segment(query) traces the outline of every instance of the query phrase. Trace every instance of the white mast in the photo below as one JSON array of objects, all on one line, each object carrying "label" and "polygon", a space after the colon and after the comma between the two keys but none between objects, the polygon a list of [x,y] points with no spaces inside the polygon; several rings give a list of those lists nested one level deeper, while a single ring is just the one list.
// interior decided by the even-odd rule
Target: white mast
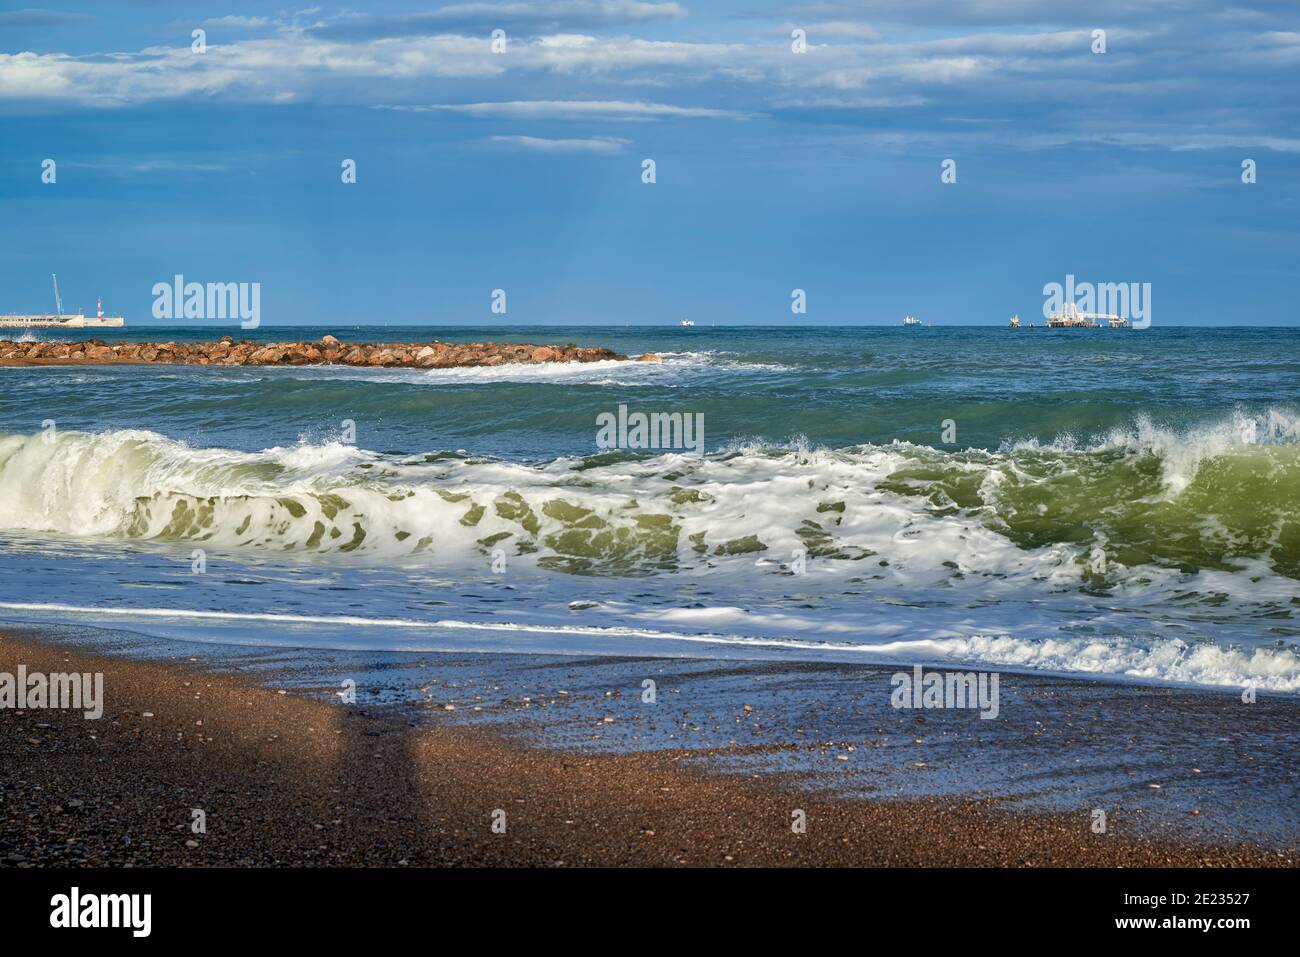
[{"label": "white mast", "polygon": [[52,273],[53,290],[55,298],[57,314],[61,317],[62,315],[62,305],[57,283],[57,275]]}]

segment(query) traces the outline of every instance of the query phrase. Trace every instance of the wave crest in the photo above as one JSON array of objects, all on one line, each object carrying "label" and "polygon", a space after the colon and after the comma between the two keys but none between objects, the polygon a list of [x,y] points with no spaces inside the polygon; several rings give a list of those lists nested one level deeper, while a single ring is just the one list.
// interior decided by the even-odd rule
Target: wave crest
[{"label": "wave crest", "polygon": [[1019,443],[997,452],[946,452],[906,443],[832,450],[791,443],[734,442],[715,455],[609,455],[561,459],[542,467],[438,453],[409,456],[371,452],[333,441],[248,452],[190,446],[149,431],[0,436],[0,529],[169,541],[207,541],[224,547],[456,560],[501,549],[543,569],[592,574],[628,574],[722,567],[738,557],[785,573],[799,554],[870,581],[906,585],[954,583],[978,576],[1108,592],[1194,573],[1300,578],[1300,457],[1295,418],[1276,413],[1252,426],[1237,420],[1179,437],[1144,422],[1084,448]]}]

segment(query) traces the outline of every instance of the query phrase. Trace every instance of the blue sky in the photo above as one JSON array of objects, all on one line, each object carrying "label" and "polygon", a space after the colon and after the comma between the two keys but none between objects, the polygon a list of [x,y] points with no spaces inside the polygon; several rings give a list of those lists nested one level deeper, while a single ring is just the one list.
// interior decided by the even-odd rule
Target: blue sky
[{"label": "blue sky", "polygon": [[[66,306],[92,309],[97,295],[134,325],[151,322],[152,285],[180,273],[197,282],[261,282],[263,325],[371,323],[658,323],[895,324],[908,312],[939,324],[1003,324],[1012,312],[1035,319],[1050,281],[1151,282],[1153,324],[1295,324],[1300,237],[1300,8],[1291,0],[1027,0],[699,3],[650,0],[519,0],[441,5],[387,2],[294,9],[247,3],[164,3],[134,0],[0,10],[0,192],[5,224],[0,261],[0,312],[49,310],[49,273],[58,272]],[[490,313],[492,289],[507,290],[507,316]],[[808,314],[790,314],[793,288],[807,290]],[[340,163],[354,158],[358,182],[342,184]],[[57,183],[41,183],[41,162],[56,160]],[[657,183],[641,183],[643,159],[656,161]],[[1242,184],[1241,162],[1255,160],[1258,182]],[[943,160],[956,160],[957,182],[940,182]],[[792,30],[806,31],[807,52],[792,52]],[[206,52],[191,50],[192,30],[206,30]],[[505,30],[506,52],[491,51],[492,30]],[[1091,52],[1097,30],[1106,30],[1106,52]]]}]

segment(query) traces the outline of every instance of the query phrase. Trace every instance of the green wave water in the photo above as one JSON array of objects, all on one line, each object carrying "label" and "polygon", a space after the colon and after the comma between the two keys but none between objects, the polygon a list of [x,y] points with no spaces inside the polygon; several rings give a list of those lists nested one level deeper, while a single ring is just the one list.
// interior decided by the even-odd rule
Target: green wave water
[{"label": "green wave water", "polygon": [[[664,361],[452,370],[57,368],[0,370],[0,572],[9,571],[0,604],[14,615],[92,620],[109,613],[205,623],[274,617],[286,608],[315,623],[297,641],[391,647],[390,627],[331,629],[328,620],[401,620],[430,647],[526,640],[554,649],[658,653],[691,641],[712,653],[951,659],[1117,677],[1300,690],[1300,422],[1295,330],[860,330],[436,330],[438,338],[570,341],[662,355]],[[705,452],[597,449],[597,416],[617,409],[704,415]],[[283,641],[281,626],[240,624],[245,640]],[[435,330],[369,331],[368,339],[432,339]],[[224,577],[186,571],[197,547]],[[261,339],[294,338],[295,331],[262,331]],[[214,335],[179,329],[167,337]]]}]

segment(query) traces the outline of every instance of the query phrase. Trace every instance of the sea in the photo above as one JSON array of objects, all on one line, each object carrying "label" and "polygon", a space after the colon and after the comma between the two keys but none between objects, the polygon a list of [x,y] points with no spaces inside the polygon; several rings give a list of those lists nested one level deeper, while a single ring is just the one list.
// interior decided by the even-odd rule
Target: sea
[{"label": "sea", "polygon": [[[1300,694],[1300,329],[1251,327],[1064,330],[957,327],[696,326],[546,326],[188,327],[23,331],[22,338],[184,341],[217,339],[297,340],[579,343],[662,359],[427,370],[332,367],[119,366],[0,368],[0,621],[105,629],[196,643],[386,652],[497,652],[626,657],[659,656],[936,665],[1287,695]],[[665,428],[669,448],[612,446],[602,428],[622,417],[680,415],[701,426],[701,442]]]}]

